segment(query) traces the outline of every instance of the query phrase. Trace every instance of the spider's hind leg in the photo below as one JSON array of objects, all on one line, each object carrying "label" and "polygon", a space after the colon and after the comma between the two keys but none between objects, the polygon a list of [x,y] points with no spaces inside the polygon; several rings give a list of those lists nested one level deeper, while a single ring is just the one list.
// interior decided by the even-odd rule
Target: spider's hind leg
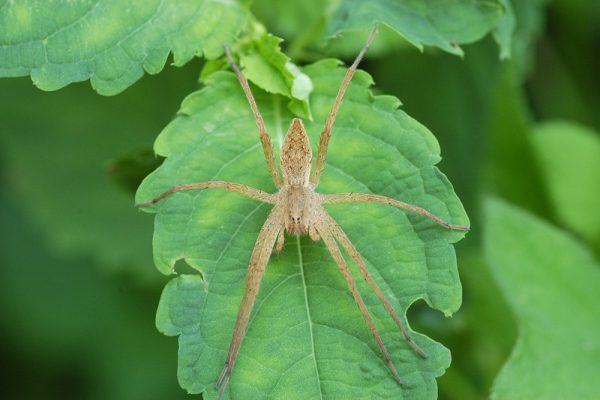
[{"label": "spider's hind leg", "polygon": [[285,230],[286,229],[282,228],[279,233],[278,235],[276,244],[273,252],[276,254],[280,253],[283,247],[285,240]]},{"label": "spider's hind leg", "polygon": [[259,290],[261,281],[279,233],[283,226],[281,218],[281,208],[275,207],[271,211],[258,236],[251,256],[246,277],[246,285],[236,321],[226,361],[223,369],[214,387],[220,392],[218,398],[221,399],[227,387],[243,338],[244,338],[256,297]]},{"label": "spider's hind leg", "polygon": [[317,230],[314,226],[315,225],[310,225],[309,228],[309,238],[310,236],[311,240],[316,241],[320,240],[321,238],[318,231]]},{"label": "spider's hind leg", "polygon": [[394,365],[371,316],[360,294],[356,283],[340,250],[331,232],[324,225],[319,225],[318,229],[321,236],[344,278],[351,293],[370,329],[381,351],[392,374],[399,384],[403,384],[401,378],[397,370]]},{"label": "spider's hind leg", "polygon": [[385,297],[381,290],[370,274],[366,265],[360,254],[342,229],[329,214],[323,211],[323,222],[331,232],[333,236],[342,246],[359,268],[361,274],[367,283],[375,293],[378,298],[402,332],[406,340],[415,351],[424,358],[428,357],[427,353],[413,340],[402,322],[389,302]]}]

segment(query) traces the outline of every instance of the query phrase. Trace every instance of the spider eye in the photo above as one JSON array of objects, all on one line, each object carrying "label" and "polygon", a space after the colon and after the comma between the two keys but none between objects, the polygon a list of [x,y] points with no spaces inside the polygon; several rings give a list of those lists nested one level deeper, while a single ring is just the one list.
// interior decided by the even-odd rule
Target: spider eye
[{"label": "spider eye", "polygon": [[291,216],[291,220],[295,223],[299,223],[300,221],[300,216]]}]

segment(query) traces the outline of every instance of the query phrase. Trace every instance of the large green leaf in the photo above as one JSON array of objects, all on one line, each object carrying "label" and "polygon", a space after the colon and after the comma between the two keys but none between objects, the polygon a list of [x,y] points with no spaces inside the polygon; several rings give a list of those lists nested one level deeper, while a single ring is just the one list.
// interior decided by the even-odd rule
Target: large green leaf
[{"label": "large green leaf", "polygon": [[600,250],[600,211],[598,207],[598,195],[600,191],[600,141],[598,133],[583,126],[568,121],[552,121],[537,126],[531,137],[534,149],[542,170],[544,178],[555,212],[562,224],[572,229],[590,242],[596,244]]},{"label": "large green leaf", "polygon": [[486,208],[485,254],[488,264],[515,316],[519,327],[519,337],[509,360],[496,380],[492,397],[499,399],[591,399],[597,397],[597,378],[600,374],[600,341],[598,334],[600,327],[598,294],[600,290],[600,267],[587,250],[569,236],[521,210],[500,201],[488,201]]},{"label": "large green leaf", "polygon": [[[271,258],[230,385],[232,397],[243,398],[436,398],[436,379],[450,363],[449,350],[423,335],[412,333],[430,355],[424,360],[408,347],[397,327],[369,289],[361,282],[359,286],[406,385],[401,387],[394,381],[377,346],[334,263],[321,242],[289,236],[282,253]],[[215,398],[214,383],[224,362],[243,290],[249,255],[270,206],[230,193],[217,190],[179,193],[149,208],[155,216],[154,257],[159,270],[169,274],[179,259],[183,259],[202,275],[182,276],[170,282],[163,294],[156,321],[160,330],[170,335],[180,335],[179,379],[182,386],[192,393],[207,392],[207,398]],[[368,74],[358,71],[338,115],[330,145],[328,163],[319,188],[321,192],[373,192],[395,197],[424,207],[457,224],[468,224],[468,219],[447,178],[434,166],[440,159],[440,149],[432,133],[397,108],[400,101],[390,96],[372,96],[367,88],[372,82]],[[163,165],[143,182],[136,196],[138,201],[150,199],[172,185],[203,180],[226,180],[245,183],[273,193],[252,115],[233,73],[219,72],[212,75],[206,88],[189,96],[183,103],[179,115],[158,137],[154,150],[167,157]],[[464,237],[462,233],[445,230],[424,218],[375,204],[329,206],[329,210],[340,223],[364,257],[371,272],[403,319],[407,308],[420,297],[447,316],[456,311],[461,302],[461,290],[452,243]],[[315,121],[305,123],[314,148],[345,71],[335,60],[325,60],[303,69],[316,86],[311,98]],[[259,92],[255,93],[277,152],[292,115],[281,106],[279,97]]]},{"label": "large green leaf", "polygon": [[123,3],[118,0],[80,0],[76,1],[54,0],[34,0],[18,1],[2,0],[0,7],[0,76],[9,77],[30,75],[35,85],[44,90],[56,90],[72,82],[90,79],[92,85],[100,94],[111,95],[122,91],[141,77],[144,71],[155,74],[161,71],[171,51],[176,65],[181,66],[194,57],[202,55],[208,58],[215,58],[221,55],[223,43],[231,42],[243,27],[247,18],[247,9],[235,1],[197,0],[148,0]]},{"label": "large green leaf", "polygon": [[382,22],[396,31],[411,43],[421,49],[425,46],[435,46],[450,53],[460,55],[464,54],[459,44],[475,42],[480,39],[496,27],[505,11],[501,1],[497,0],[444,0],[426,1],[414,0],[402,2],[391,0],[375,0],[371,1],[349,0],[344,0],[332,17],[328,29],[329,34],[366,28],[371,26],[376,22]]}]

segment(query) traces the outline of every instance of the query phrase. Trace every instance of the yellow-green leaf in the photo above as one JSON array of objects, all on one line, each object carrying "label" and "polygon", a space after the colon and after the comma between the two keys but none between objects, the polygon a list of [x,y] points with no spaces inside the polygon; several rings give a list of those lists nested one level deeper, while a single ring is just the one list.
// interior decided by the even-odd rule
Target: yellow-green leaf
[{"label": "yellow-green leaf", "polygon": [[210,60],[223,54],[222,45],[232,41],[244,26],[248,16],[246,8],[235,1],[195,0],[140,0],[125,2],[117,0],[21,0],[17,1],[5,0],[0,2],[0,77],[13,77],[30,75],[35,85],[44,90],[55,90],[74,82],[90,79],[92,85],[100,94],[111,95],[121,92],[140,78],[144,72],[155,74],[161,71],[171,52],[176,66],[183,65],[195,56],[204,56]]},{"label": "yellow-green leaf", "polygon": [[[271,257],[253,314],[230,383],[231,398],[383,398],[434,399],[438,395],[435,380],[451,363],[448,349],[421,334],[413,332],[416,341],[427,350],[430,358],[422,359],[406,343],[403,336],[366,284],[358,284],[406,385],[402,387],[394,380],[371,334],[323,243],[288,235],[283,252]],[[158,329],[170,335],[180,335],[179,381],[191,393],[204,393],[207,399],[215,398],[214,382],[223,366],[242,294],[250,253],[270,206],[219,190],[198,192],[181,192],[147,209],[155,213],[154,258],[159,269],[168,274],[181,258],[202,275],[185,275],[175,279],[165,288],[157,316]],[[369,90],[372,80],[365,72],[358,71],[339,112],[330,145],[328,163],[318,190],[325,192],[374,192],[394,197],[422,206],[457,224],[468,225],[468,219],[447,178],[434,166],[440,159],[440,149],[434,136],[423,126],[398,109],[399,101],[391,96],[373,96]],[[227,180],[251,185],[273,193],[275,189],[267,171],[252,113],[233,73],[220,71],[211,75],[206,87],[184,99],[179,115],[158,137],[154,149],[168,159],[143,182],[135,198],[139,201],[151,199],[172,185],[207,180]],[[419,298],[449,316],[461,305],[461,290],[452,243],[464,237],[462,233],[445,230],[425,218],[378,204],[334,205],[327,207],[359,249],[378,283],[404,321],[407,308]],[[315,120],[305,122],[314,150],[327,113],[330,109],[345,72],[335,60],[325,60],[302,69],[316,87],[310,98]],[[293,114],[279,104],[284,98],[254,89],[277,153]]]}]

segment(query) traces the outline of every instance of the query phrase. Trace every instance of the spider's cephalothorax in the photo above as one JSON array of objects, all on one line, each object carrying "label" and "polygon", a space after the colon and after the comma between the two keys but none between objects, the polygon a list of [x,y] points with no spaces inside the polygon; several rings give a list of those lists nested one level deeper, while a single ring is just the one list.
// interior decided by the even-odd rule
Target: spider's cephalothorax
[{"label": "spider's cephalothorax", "polygon": [[314,189],[309,182],[310,169],[312,160],[312,152],[309,140],[301,119],[293,119],[284,141],[281,152],[281,162],[284,184],[278,193],[286,211],[285,220],[285,230],[291,234],[307,234],[311,222],[310,218],[316,206],[315,202]]},{"label": "spider's cephalothorax", "polygon": [[283,144],[281,152],[281,173],[276,166],[272,145],[263,120],[246,79],[226,46],[225,51],[240,82],[252,110],[258,129],[269,173],[278,189],[277,193],[271,194],[249,186],[232,182],[212,181],[179,185],[173,187],[150,201],[139,203],[135,206],[144,206],[155,203],[176,192],[213,188],[219,188],[238,193],[259,201],[270,203],[273,207],[261,229],[252,252],[246,277],[246,285],[225,364],[216,384],[220,399],[226,388],[242,342],[261,281],[272,252],[282,250],[285,230],[290,234],[309,234],[314,241],[322,239],[345,280],[348,287],[375,339],[394,378],[401,383],[400,377],[382,340],[339,247],[341,245],[359,269],[361,275],[376,295],[414,350],[424,358],[427,354],[414,342],[401,320],[372,277],[360,254],[342,229],[321,205],[325,204],[366,202],[376,202],[389,205],[424,216],[446,228],[467,231],[467,227],[450,224],[439,217],[420,207],[381,195],[356,193],[320,194],[315,192],[325,165],[328,144],[335,118],[345,92],[360,61],[378,30],[374,27],[364,47],[346,73],[321,135],[314,169],[311,173],[312,152],[307,134],[300,119],[293,119]]}]

